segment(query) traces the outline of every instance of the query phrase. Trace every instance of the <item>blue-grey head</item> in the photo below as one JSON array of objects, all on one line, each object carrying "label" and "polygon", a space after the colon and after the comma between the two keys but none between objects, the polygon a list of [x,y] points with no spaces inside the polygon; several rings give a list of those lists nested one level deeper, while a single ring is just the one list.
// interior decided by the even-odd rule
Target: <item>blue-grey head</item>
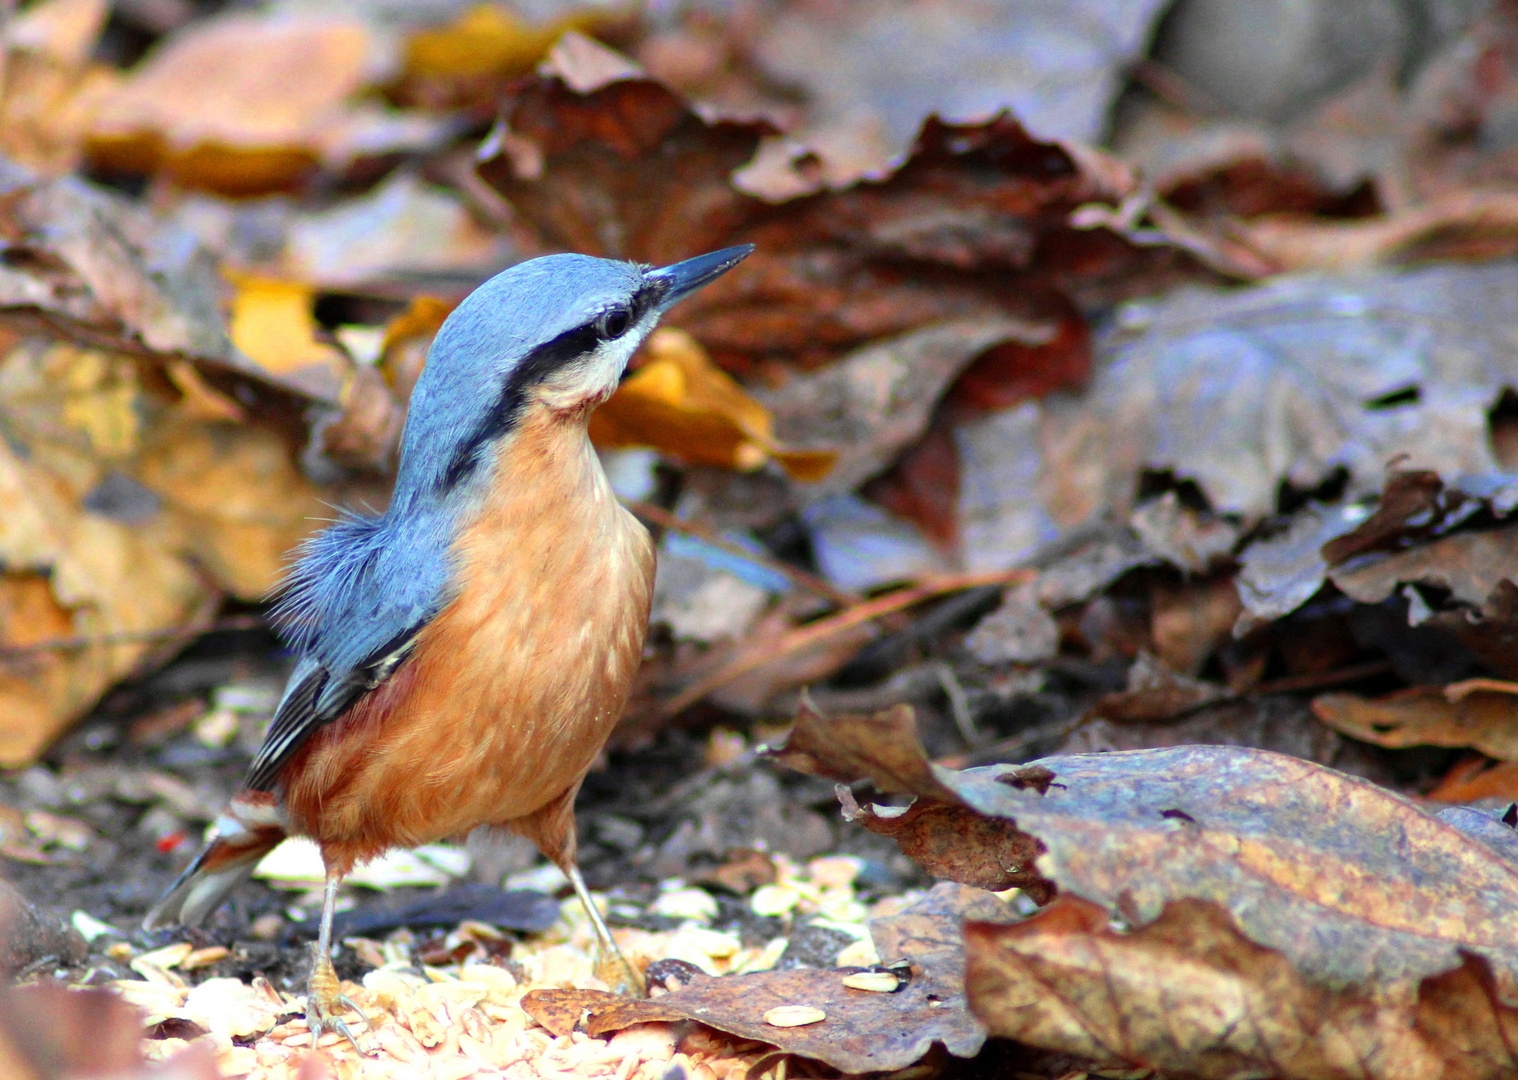
[{"label": "blue-grey head", "polygon": [[739,263],[753,248],[744,244],[660,268],[573,254],[545,256],[513,266],[480,286],[449,316],[435,339],[410,404],[396,486],[384,515],[349,514],[306,542],[288,578],[277,617],[291,644],[331,675],[333,688],[363,680],[445,604],[451,588],[450,549],[477,482],[487,474],[499,443],[517,430],[530,409],[547,408],[583,415],[614,392],[635,349],[670,307]]},{"label": "blue-grey head", "polygon": [[499,440],[514,431],[530,401],[558,410],[586,412],[613,394],[636,348],[670,307],[736,265],[752,251],[751,244],[718,251],[660,268],[575,254],[545,256],[510,267],[475,290],[447,319],[435,339],[410,405],[394,499],[404,508],[420,500],[448,494],[473,477]]}]

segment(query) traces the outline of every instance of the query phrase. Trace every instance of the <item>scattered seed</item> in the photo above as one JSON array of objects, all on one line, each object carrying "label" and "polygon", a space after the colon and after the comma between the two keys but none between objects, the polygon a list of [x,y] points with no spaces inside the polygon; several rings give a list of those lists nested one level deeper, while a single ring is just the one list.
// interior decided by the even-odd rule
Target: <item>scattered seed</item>
[{"label": "scattered seed", "polygon": [[787,885],[776,884],[763,886],[756,890],[750,900],[750,907],[757,914],[763,916],[779,916],[791,911],[801,899],[801,893]]},{"label": "scattered seed", "polygon": [[230,950],[223,946],[212,946],[190,951],[178,965],[183,970],[193,970],[212,965],[221,961],[230,955]]},{"label": "scattered seed", "polygon": [[842,981],[844,986],[857,990],[881,993],[895,992],[900,987],[900,981],[894,973],[886,971],[862,971],[845,976]]},{"label": "scattered seed", "polygon": [[194,951],[192,945],[187,942],[180,942],[142,954],[136,960],[155,967],[166,969],[172,968],[180,964]]},{"label": "scattered seed", "polygon": [[808,1006],[790,1005],[774,1007],[765,1013],[763,1019],[768,1025],[787,1028],[804,1026],[820,1022],[826,1019],[826,1014],[823,1010]]}]

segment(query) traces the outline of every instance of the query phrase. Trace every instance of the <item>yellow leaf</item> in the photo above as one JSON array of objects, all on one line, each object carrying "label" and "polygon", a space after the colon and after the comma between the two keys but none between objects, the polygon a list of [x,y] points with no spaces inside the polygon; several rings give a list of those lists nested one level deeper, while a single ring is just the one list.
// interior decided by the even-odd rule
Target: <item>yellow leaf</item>
[{"label": "yellow leaf", "polygon": [[310,287],[300,283],[248,275],[231,275],[236,286],[230,321],[230,335],[235,346],[265,370],[281,376],[301,376],[298,381],[321,382],[326,397],[345,383],[349,367],[339,349],[316,339],[318,325],[313,314],[314,294]]},{"label": "yellow leaf", "polygon": [[61,417],[68,426],[85,434],[94,452],[102,458],[112,460],[128,457],[137,449],[140,421],[136,408],[137,384],[134,370],[129,360],[95,351],[65,348],[57,350],[54,372],[64,390],[61,406]]},{"label": "yellow leaf", "polygon": [[526,74],[565,29],[582,27],[593,20],[593,13],[578,13],[539,27],[530,24],[502,5],[485,3],[470,7],[450,24],[414,33],[407,44],[405,69],[408,75],[457,79],[484,76]]},{"label": "yellow leaf", "polygon": [[692,464],[704,464],[751,471],[773,458],[793,476],[804,481],[818,480],[830,470],[837,456],[832,451],[799,451],[786,448],[773,439],[773,420],[767,409],[717,366],[694,338],[679,329],[667,328],[656,331],[648,341],[649,360],[625,381],[614,397],[592,415],[590,423],[591,438],[601,447],[649,446]]}]

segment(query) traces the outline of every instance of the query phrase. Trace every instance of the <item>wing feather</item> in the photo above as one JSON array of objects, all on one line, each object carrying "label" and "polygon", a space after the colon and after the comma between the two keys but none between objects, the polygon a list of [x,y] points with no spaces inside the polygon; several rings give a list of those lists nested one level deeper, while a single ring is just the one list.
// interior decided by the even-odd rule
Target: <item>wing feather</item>
[{"label": "wing feather", "polygon": [[340,717],[363,695],[374,690],[393,674],[411,651],[421,626],[411,628],[394,638],[357,668],[337,679],[316,659],[308,656],[301,660],[292,674],[286,691],[244,780],[244,788],[270,792],[276,787],[280,770],[316,730]]}]

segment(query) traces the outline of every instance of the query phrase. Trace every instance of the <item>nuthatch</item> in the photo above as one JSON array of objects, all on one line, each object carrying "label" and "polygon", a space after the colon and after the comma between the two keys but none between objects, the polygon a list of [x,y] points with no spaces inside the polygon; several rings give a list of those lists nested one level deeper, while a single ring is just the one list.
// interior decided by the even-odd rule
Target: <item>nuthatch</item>
[{"label": "nuthatch", "polygon": [[587,436],[587,415],[614,392],[635,349],[670,306],[733,267],[753,249],[742,245],[658,269],[568,253],[533,259],[500,273],[473,292],[442,324],[412,398],[392,501],[382,516],[348,515],[307,542],[286,583],[278,618],[299,659],[247,777],[200,854],[146,917],[147,928],[203,922],[262,857],[289,834],[313,838],[324,856],[326,887],[307,1005],[314,1038],[331,1029],[354,1039],[337,1010],[346,1004],[331,965],[330,936],[338,883],[354,866],[395,847],[411,847],[491,824],[523,834],[567,874],[594,927],[604,956],[616,956],[636,987],[638,979],[616,948],[576,866],[575,796],[623,708],[640,660],[651,600],[655,553],[648,533],[616,500]]}]

